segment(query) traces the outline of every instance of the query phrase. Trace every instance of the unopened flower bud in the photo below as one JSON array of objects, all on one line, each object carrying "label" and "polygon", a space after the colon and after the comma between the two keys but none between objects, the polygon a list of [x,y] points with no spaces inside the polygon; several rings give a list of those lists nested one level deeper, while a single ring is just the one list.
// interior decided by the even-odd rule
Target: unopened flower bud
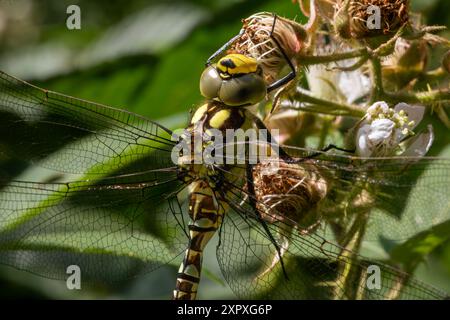
[{"label": "unopened flower bud", "polygon": [[338,8],[334,17],[334,25],[336,33],[342,38],[345,39],[349,39],[352,37],[350,25],[350,19],[348,10],[350,2],[351,1],[347,1],[344,5]]}]

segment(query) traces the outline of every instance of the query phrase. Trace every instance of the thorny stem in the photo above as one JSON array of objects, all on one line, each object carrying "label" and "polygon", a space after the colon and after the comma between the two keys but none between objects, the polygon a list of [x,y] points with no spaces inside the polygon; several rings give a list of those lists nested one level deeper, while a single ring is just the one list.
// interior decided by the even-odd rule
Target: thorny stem
[{"label": "thorny stem", "polygon": [[403,34],[405,30],[406,26],[407,25],[403,25],[397,32],[394,36],[385,43],[381,45],[376,49],[372,52],[372,56],[377,57],[386,56],[393,52],[395,48],[395,45],[397,41]]},{"label": "thorny stem", "polygon": [[[320,113],[327,114],[333,114],[346,115],[360,118],[365,115],[365,110],[361,107],[354,105],[344,103],[340,103],[319,98],[312,96],[308,92],[299,88],[297,90],[289,95],[289,99],[282,102],[282,107],[286,109],[293,109],[298,110],[301,108],[297,105],[295,105],[295,101],[299,101],[327,108],[329,110],[324,110]],[[303,109],[307,112],[307,106]]]},{"label": "thorny stem", "polygon": [[305,55],[301,55],[297,56],[297,63],[300,65],[305,66],[318,64],[322,64],[334,62],[351,59],[361,57],[367,55],[367,48],[362,48],[357,50],[340,53],[338,53],[327,55],[311,56]]},{"label": "thorny stem", "polygon": [[[412,93],[408,92],[401,92],[397,93],[385,91],[383,86],[382,69],[380,58],[375,55],[371,55],[368,49],[364,48],[348,52],[336,54],[320,56],[299,56],[297,61],[301,61],[303,65],[309,65],[333,62],[350,59],[358,57],[370,56],[372,71],[373,85],[370,102],[383,101],[394,103],[404,102],[407,103],[419,103],[425,105],[431,105],[437,103],[446,102],[450,101],[450,89],[429,91]],[[365,113],[364,108],[359,106],[327,100],[315,97],[303,90],[299,89],[289,95],[289,99],[283,101],[281,106],[285,109],[291,109],[300,110],[299,104],[294,102],[299,101],[327,108],[319,111],[315,108],[302,107],[302,111],[310,111],[333,115],[344,115],[356,117],[362,117]],[[441,68],[425,73],[422,79],[429,81],[438,80],[446,77],[449,75]]]},{"label": "thorny stem", "polygon": [[[396,104],[400,102],[411,103],[418,103],[427,106],[434,106],[441,103],[450,101],[450,88],[438,90],[432,90],[424,92],[389,92],[384,88],[381,58],[390,54],[394,51],[397,40],[404,35],[406,28],[404,24],[390,40],[375,49],[371,49],[368,47],[363,47],[346,52],[337,53],[316,56],[301,54],[296,57],[297,65],[306,67],[310,65],[325,64],[346,60],[359,58],[360,60],[348,70],[343,69],[340,71],[349,71],[361,67],[365,62],[370,61],[371,68],[372,88],[369,103],[371,104],[377,101],[384,101]],[[285,109],[289,109],[300,110],[331,115],[341,115],[357,117],[363,117],[365,113],[365,106],[352,105],[319,98],[313,96],[306,91],[299,88],[280,104]],[[448,78],[449,74],[441,67],[425,73],[418,78],[418,82],[430,83]],[[414,37],[418,39],[429,33],[447,29],[444,27],[439,26],[437,27],[423,27]]]},{"label": "thorny stem", "polygon": [[399,101],[407,103],[419,103],[423,104],[428,105],[435,103],[440,102],[450,101],[450,88],[445,90],[435,90],[422,92],[412,93],[404,92],[396,93],[392,93],[386,92],[384,95],[386,99],[391,102],[399,102]]},{"label": "thorny stem", "polygon": [[378,57],[372,57],[370,58],[372,69],[373,86],[372,90],[371,99],[371,103],[381,100],[381,99],[385,94],[383,87],[382,72],[382,68],[381,63]]}]

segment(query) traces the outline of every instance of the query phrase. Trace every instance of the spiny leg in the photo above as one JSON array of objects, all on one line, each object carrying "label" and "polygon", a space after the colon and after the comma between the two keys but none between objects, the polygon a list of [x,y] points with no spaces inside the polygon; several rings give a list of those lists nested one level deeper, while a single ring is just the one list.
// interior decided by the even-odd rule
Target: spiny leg
[{"label": "spiny leg", "polygon": [[245,30],[243,29],[241,29],[239,33],[232,38],[209,57],[205,65],[208,66],[209,66],[214,59],[218,56],[222,54],[229,46],[244,34]]},{"label": "spiny leg", "polygon": [[279,42],[274,35],[274,32],[277,19],[277,15],[273,13],[274,19],[271,30],[270,35],[270,37],[274,42],[278,48],[283,57],[286,61],[291,70],[289,74],[282,78],[269,85],[267,88],[267,92],[270,92],[281,87],[286,84],[292,80],[296,77],[296,70],[294,66]]},{"label": "spiny leg", "polygon": [[[297,74],[294,66],[284,50],[277,39],[275,38],[274,33],[277,17],[274,13],[274,21],[272,25],[271,34],[270,32],[270,37],[274,42],[278,48],[291,70],[289,74],[282,78],[269,85],[266,92],[270,92],[283,86],[295,79]],[[278,105],[282,94],[286,88],[285,88],[279,92],[275,95],[271,110],[270,110],[269,114],[272,114]]]},{"label": "spiny leg", "polygon": [[248,198],[250,205],[255,213],[259,222],[261,223],[265,232],[276,249],[279,259],[282,270],[284,275],[287,280],[288,276],[285,267],[283,258],[281,253],[281,249],[272,234],[268,227],[266,222],[262,218],[260,213],[256,205],[256,196],[254,187],[253,172],[253,165],[247,163],[246,168],[246,175],[248,192],[249,192]]}]

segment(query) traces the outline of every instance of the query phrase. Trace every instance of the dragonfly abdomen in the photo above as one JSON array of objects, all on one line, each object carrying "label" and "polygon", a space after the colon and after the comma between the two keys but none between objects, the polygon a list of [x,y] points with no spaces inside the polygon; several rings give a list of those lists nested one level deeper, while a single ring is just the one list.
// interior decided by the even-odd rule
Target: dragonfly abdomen
[{"label": "dragonfly abdomen", "polygon": [[178,273],[175,289],[173,295],[173,300],[195,300],[200,280],[203,254],[204,249],[222,223],[224,211],[215,197],[212,189],[202,180],[194,181],[189,201],[189,214],[192,219],[189,224],[189,244]]}]

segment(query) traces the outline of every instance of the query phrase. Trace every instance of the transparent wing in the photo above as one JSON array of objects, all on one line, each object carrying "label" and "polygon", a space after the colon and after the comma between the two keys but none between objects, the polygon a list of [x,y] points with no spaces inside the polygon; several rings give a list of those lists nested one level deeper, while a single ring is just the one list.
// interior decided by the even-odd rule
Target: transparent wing
[{"label": "transparent wing", "polygon": [[[402,242],[423,231],[428,230],[434,226],[450,220],[450,189],[446,186],[450,185],[450,159],[442,158],[419,157],[361,158],[348,155],[342,155],[304,149],[291,146],[282,146],[286,155],[266,159],[255,165],[253,170],[255,190],[262,198],[257,200],[275,208],[267,216],[268,220],[278,220],[282,218],[301,225],[307,225],[318,220],[324,222],[327,227],[326,233],[337,236],[341,244],[349,241],[347,234],[352,231],[353,226],[363,222],[365,227],[364,240],[371,241]],[[228,174],[231,182],[245,188],[246,167],[233,166]]]},{"label": "transparent wing", "polygon": [[148,272],[178,256],[187,243],[183,212],[176,195],[185,185],[177,179],[176,168],[170,157],[174,143],[171,139],[171,132],[162,126],[131,113],[66,96],[38,88],[0,72],[0,160],[8,170],[0,172],[0,262],[51,278],[65,279],[67,266],[74,264],[80,266],[84,280],[107,281],[120,280],[142,272]]},{"label": "transparent wing", "polygon": [[182,187],[173,172],[151,172],[132,179],[126,178],[115,178],[92,184],[86,181],[66,183],[40,183],[12,181],[0,193],[0,263],[8,265],[50,278],[63,279],[67,277],[66,270],[69,265],[78,265],[83,273],[83,280],[95,282],[100,281],[112,282],[125,279],[137,274],[149,272],[162,265],[170,262],[177,257],[186,245],[187,238],[184,228],[181,208],[175,193]]},{"label": "transparent wing", "polygon": [[[237,295],[242,298],[298,299],[442,299],[446,297],[445,293],[412,279],[409,275],[380,261],[365,258],[349,248],[339,245],[336,238],[332,238],[320,227],[308,230],[299,225],[276,216],[272,216],[270,221],[261,221],[249,201],[251,197],[243,188],[228,185],[229,190],[225,198],[230,209],[225,217],[220,233],[220,244],[217,249],[218,261],[226,280]],[[256,207],[260,208],[260,215],[271,215],[270,211],[263,213],[261,208],[266,205],[255,198]]]},{"label": "transparent wing", "polygon": [[347,227],[352,225],[361,214],[368,214],[365,235],[365,240],[377,240],[381,239],[403,241],[438,224],[450,220],[450,191],[447,187],[450,183],[450,159],[440,158],[405,158],[400,157],[392,158],[378,158],[364,159],[348,156],[333,155],[318,152],[309,162],[305,160],[305,150],[293,147],[284,149],[295,158],[287,162],[298,164],[308,172],[318,173],[312,178],[312,183],[322,184],[327,190],[327,195],[319,209],[322,216],[333,225],[333,233],[340,233],[344,234],[348,231]]},{"label": "transparent wing", "polygon": [[[45,158],[46,162],[38,164],[59,172],[86,175],[102,175],[114,171],[118,174],[129,173],[121,171],[127,164],[151,157],[153,168],[157,165],[159,156],[150,156],[154,150],[171,151],[174,143],[171,139],[171,133],[168,129],[135,114],[38,88],[4,73],[0,71],[0,143],[4,142],[5,146],[0,151],[3,158],[15,161],[36,163]],[[133,167],[140,171],[146,168]],[[167,166],[164,161],[159,167]],[[57,154],[53,155],[58,150]]]},{"label": "transparent wing", "polygon": [[[0,185],[0,254],[1,262],[51,277],[65,278],[67,264],[81,265],[95,279],[120,279],[139,270],[150,270],[173,259],[185,247],[187,240],[183,211],[175,194],[184,186],[176,177],[176,169],[169,158],[173,145],[169,130],[133,114],[40,89],[1,73],[0,78],[0,137],[9,143],[1,149],[2,160],[35,164],[63,174],[37,179],[31,174],[32,182],[12,181],[12,176],[27,174],[21,166],[13,173],[2,171]],[[441,297],[440,293],[413,281],[396,269],[377,263],[388,282],[381,293],[366,290],[364,271],[370,262],[348,249],[356,230],[363,231],[370,238],[404,239],[448,218],[448,160],[430,159],[360,159],[322,154],[306,159],[311,154],[297,148],[286,147],[293,158],[287,162],[299,168],[291,172],[290,180],[308,183],[314,192],[325,190],[326,197],[304,213],[314,212],[313,220],[294,216],[285,211],[274,213],[262,199],[254,199],[263,213],[266,228],[250,205],[244,170],[237,166],[233,171],[234,179],[226,181],[230,193],[220,195],[233,209],[225,218],[218,253],[219,262],[230,285],[240,296],[249,297],[255,288],[262,297],[277,288],[276,297],[376,297],[398,296],[399,289],[407,297]],[[285,270],[291,282],[287,283],[277,259],[281,254],[285,263]],[[311,221],[317,220],[322,227],[316,227]],[[275,250],[274,239],[278,246],[280,254]],[[344,286],[349,281],[354,285]]]}]

